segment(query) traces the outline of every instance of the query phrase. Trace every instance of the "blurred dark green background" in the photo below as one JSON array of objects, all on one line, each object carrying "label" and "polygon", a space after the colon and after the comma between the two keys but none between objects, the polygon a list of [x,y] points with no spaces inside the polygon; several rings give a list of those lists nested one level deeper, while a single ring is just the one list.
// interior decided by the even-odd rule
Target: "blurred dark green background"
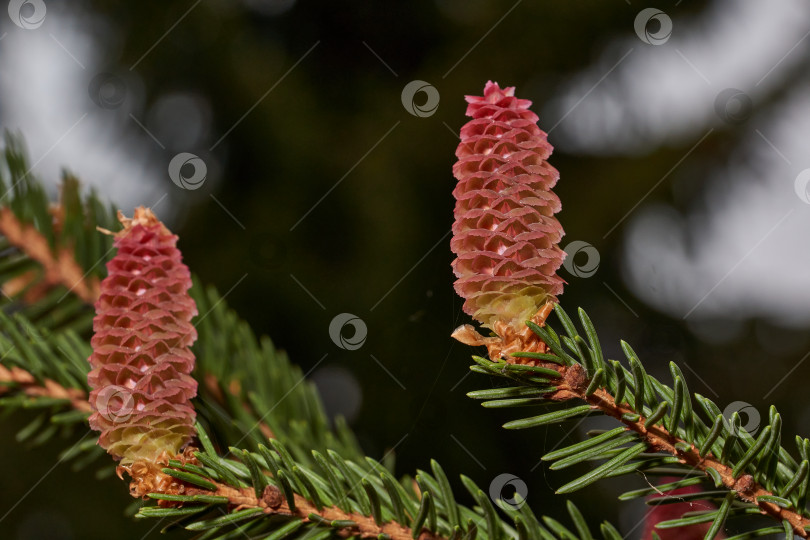
[{"label": "blurred dark green background", "polygon": [[[480,94],[487,79],[516,86],[518,96],[533,100],[546,130],[565,117],[545,118],[543,105],[562,93],[568,80],[596,60],[617,35],[646,47],[633,33],[634,18],[645,5],[622,0],[565,2],[470,0],[360,2],[183,0],[175,2],[50,2],[43,30],[57,39],[60,27],[86,31],[93,60],[80,75],[84,85],[97,73],[111,73],[124,83],[124,105],[98,111],[124,130],[100,136],[120,152],[128,152],[157,174],[127,178],[125,186],[103,178],[86,179],[112,200],[126,191],[124,211],[164,198],[155,210],[174,224],[187,265],[204,281],[215,285],[258,333],[267,334],[322,387],[329,410],[346,413],[369,455],[379,458],[394,445],[398,473],[410,473],[437,458],[451,478],[465,473],[483,487],[502,472],[524,479],[534,511],[564,518],[564,500],[552,494],[572,474],[551,472],[537,462],[544,452],[585,432],[571,425],[508,433],[499,427],[511,415],[481,408],[464,394],[493,382],[468,371],[471,351],[448,337],[456,326],[469,321],[453,291],[448,232],[452,222],[454,180],[451,171],[467,94]],[[802,365],[766,400],[762,395],[763,359],[776,368],[767,380],[774,383],[804,356],[806,327],[781,328],[748,318],[735,339],[718,344],[696,338],[683,320],[649,308],[625,286],[620,269],[623,226],[602,238],[695,143],[700,134],[632,153],[556,151],[550,161],[562,173],[556,192],[564,202],[560,218],[569,240],[583,239],[597,246],[601,264],[595,276],[582,279],[560,270],[569,284],[560,301],[569,312],[584,306],[600,331],[607,355],[620,357],[619,338],[630,342],[651,371],[664,376],[669,360],[686,361],[695,372],[684,369],[691,389],[725,404],[742,398],[763,411],[773,401],[785,416],[785,433],[805,431],[803,380],[810,367]],[[16,539],[139,539],[160,537],[154,522],[133,522],[122,515],[129,501],[125,484],[112,478],[100,482],[56,463],[57,448],[29,450],[13,442],[13,434],[27,419],[17,414],[1,422],[0,517],[0,537]],[[747,125],[717,128],[686,162],[644,200],[684,206],[701,191],[705,165],[729,160]],[[601,483],[572,497],[594,523],[608,518],[629,533],[641,515],[638,506],[621,514],[614,495],[624,486]],[[164,173],[172,156],[185,150],[205,160],[210,175],[201,189],[181,190]],[[437,112],[424,118],[410,115],[401,102],[402,88],[413,79],[427,81],[441,94]],[[358,350],[342,350],[329,338],[329,322],[340,313],[356,314],[367,327],[367,340]],[[711,5],[705,1],[661,6],[677,23],[700,17]],[[31,137],[21,126],[7,109],[0,122]],[[6,70],[5,88],[27,89]],[[795,343],[773,352],[771,343]],[[3,21],[10,35],[21,30]],[[70,159],[63,166],[82,172]]]}]

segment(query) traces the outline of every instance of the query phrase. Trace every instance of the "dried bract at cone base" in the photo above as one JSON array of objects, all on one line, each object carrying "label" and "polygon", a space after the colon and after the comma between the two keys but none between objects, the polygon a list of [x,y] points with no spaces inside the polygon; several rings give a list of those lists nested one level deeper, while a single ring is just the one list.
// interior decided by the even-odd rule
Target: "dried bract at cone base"
[{"label": "dried bract at cone base", "polygon": [[[528,352],[549,353],[548,347],[528,326],[524,326],[520,331],[516,331],[512,326],[496,321],[494,331],[496,335],[487,337],[480,334],[472,325],[466,324],[458,327],[450,336],[462,343],[472,346],[487,346],[489,358],[494,361],[502,358],[511,363],[529,364],[533,365],[539,363],[529,358],[513,357],[511,353],[522,352]],[[553,303],[549,302],[529,320],[539,326],[544,326],[546,319],[553,309]]]},{"label": "dried bract at cone base", "polygon": [[154,460],[138,460],[128,466],[118,465],[116,472],[119,478],[123,478],[123,473],[127,473],[131,478],[129,489],[132,497],[145,499],[149,493],[165,493],[184,494],[185,484],[173,477],[162,472],[163,468],[168,466],[170,460],[176,460],[183,464],[200,465],[194,454],[198,449],[192,447],[187,447],[181,454],[171,455],[167,452],[163,452]]},{"label": "dried bract at cone base", "polygon": [[196,338],[196,331],[190,321],[197,313],[196,305],[187,292],[191,285],[190,274],[176,246],[177,240],[149,209],[138,208],[131,219],[118,215],[125,229],[115,234],[116,256],[107,264],[108,276],[102,282],[94,320],[93,353],[89,360],[93,368],[87,378],[91,387],[90,402],[94,412],[89,419],[91,428],[100,431],[99,443],[125,467],[139,461],[153,462],[166,453],[174,455],[194,437],[195,412],[190,401],[197,393],[197,384],[190,374],[194,366],[194,357],[189,348]]}]

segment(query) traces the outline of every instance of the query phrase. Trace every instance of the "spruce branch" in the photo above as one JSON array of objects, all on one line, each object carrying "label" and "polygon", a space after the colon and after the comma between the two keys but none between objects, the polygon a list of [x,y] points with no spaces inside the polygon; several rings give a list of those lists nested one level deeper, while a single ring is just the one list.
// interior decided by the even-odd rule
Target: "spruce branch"
[{"label": "spruce branch", "polygon": [[65,407],[86,414],[90,409],[87,399],[86,368],[86,359],[90,349],[74,332],[54,333],[38,328],[19,313],[10,317],[0,311],[0,384],[0,394],[6,394],[5,403],[18,403],[26,407],[42,407],[50,405]]},{"label": "spruce branch", "polygon": [[[567,401],[573,399],[579,399],[621,422],[630,431],[637,433],[641,439],[649,445],[645,451],[663,452],[676,457],[679,463],[708,474],[708,469],[714,469],[724,485],[742,500],[756,504],[763,514],[789,522],[796,533],[803,537],[808,537],[805,527],[810,527],[810,519],[798,512],[784,508],[773,502],[775,494],[756,482],[751,474],[735,474],[734,468],[723,463],[710,453],[701,456],[698,447],[694,444],[669,432],[663,424],[654,422],[649,426],[649,420],[625,404],[619,404],[612,395],[603,388],[598,388],[590,394],[586,391],[590,383],[581,364],[574,364],[570,366],[558,366],[562,381],[555,391],[547,395],[550,401]],[[538,361],[536,365],[549,367],[553,364]],[[768,438],[759,438],[764,442]]]},{"label": "spruce branch", "polygon": [[85,392],[76,388],[67,388],[53,380],[46,378],[41,381],[36,379],[32,374],[21,368],[14,366],[8,368],[0,364],[0,395],[14,391],[18,392],[35,399],[41,398],[56,401],[67,401],[72,409],[88,414],[92,411]]},{"label": "spruce branch", "polygon": [[[557,304],[554,309],[567,335],[559,335],[551,328],[527,323],[545,345],[493,361],[477,357],[473,370],[509,379],[518,386],[471,392],[470,397],[487,400],[482,404],[489,408],[529,406],[556,402],[564,407],[542,415],[510,421],[503,426],[511,430],[545,425],[598,412],[616,419],[622,427],[596,435],[592,439],[546,454],[542,459],[554,462],[551,468],[564,468],[584,461],[607,460],[595,469],[559,488],[558,493],[571,493],[604,478],[640,471],[684,476],[686,482],[673,487],[694,483],[694,475],[699,474],[721,492],[699,492],[693,497],[716,499],[719,493],[737,501],[737,505],[724,504],[716,511],[663,523],[658,527],[671,527],[706,521],[714,522],[718,531],[726,517],[754,513],[771,517],[800,537],[810,537],[810,515],[806,507],[808,488],[808,454],[810,439],[796,438],[802,460],[798,464],[780,444],[781,416],[771,408],[770,423],[754,438],[739,426],[738,415],[727,423],[716,404],[697,394],[695,399],[710,419],[707,425],[692,408],[692,397],[677,366],[671,363],[674,385],[670,388],[648,374],[628,344],[622,344],[631,368],[627,369],[618,362],[605,360],[594,328],[584,311],[580,310],[580,318],[588,339],[580,336],[566,313]],[[641,496],[648,490],[623,495],[625,500]]]},{"label": "spruce branch", "polygon": [[[193,457],[182,464],[175,463],[175,468],[165,468],[153,473],[169,476],[173,479],[164,491],[148,493],[149,498],[159,499],[161,507],[166,508],[177,502],[198,502],[215,501],[233,508],[232,512],[250,518],[279,516],[296,523],[332,527],[338,537],[375,538],[389,538],[393,540],[446,540],[446,538],[423,529],[415,535],[410,527],[398,521],[378,522],[374,516],[345,510],[335,505],[317,505],[298,493],[292,493],[292,499],[286,499],[282,489],[273,484],[267,484],[260,491],[251,486],[234,486],[200,475],[191,482],[183,473],[195,474],[200,471],[200,462]],[[197,522],[186,528],[197,530],[208,528],[210,522]],[[140,514],[148,517],[153,507],[147,507]],[[203,482],[208,485],[200,487]]]},{"label": "spruce branch", "polygon": [[[513,523],[514,528],[499,516],[486,495],[468,478],[462,477],[463,484],[479,505],[474,510],[458,504],[442,468],[434,460],[429,471],[418,471],[415,482],[407,479],[397,480],[377,462],[368,458],[357,461],[346,459],[333,450],[324,455],[313,451],[317,465],[313,469],[296,461],[281,442],[274,440],[268,446],[260,445],[257,453],[231,447],[230,453],[235,459],[217,455],[205,429],[196,425],[202,449],[188,448],[181,454],[150,468],[137,472],[141,481],[136,493],[156,501],[158,505],[142,507],[136,517],[176,519],[168,528],[179,527],[212,535],[230,532],[265,538],[310,538],[320,533],[325,538],[372,538],[402,540],[512,539],[533,540],[594,538],[579,510],[569,501],[568,510],[576,532],[545,515],[539,521],[523,501],[515,507],[498,500],[498,505]],[[621,538],[615,527],[606,522],[601,525],[602,538],[613,540]]]},{"label": "spruce branch", "polygon": [[[18,432],[15,440],[37,446],[53,443],[58,435],[65,437],[86,426],[91,410],[87,397],[88,388],[86,383],[87,361],[90,351],[89,345],[72,330],[54,333],[38,327],[19,313],[9,316],[0,311],[0,407],[7,412],[22,410],[35,415]],[[71,446],[60,453],[60,461],[71,461],[74,469],[78,470],[94,463],[103,453],[91,437]],[[111,474],[115,469],[107,464],[97,471],[98,478]]]},{"label": "spruce branch", "polygon": [[15,296],[25,290],[24,300],[31,305],[40,300],[54,285],[62,285],[75,294],[84,302],[90,304],[94,302],[99,293],[99,279],[95,276],[85,277],[85,273],[73,257],[73,250],[63,247],[55,251],[51,249],[45,236],[32,225],[22,223],[8,206],[0,209],[0,232],[7,240],[10,245],[16,247],[27,256],[41,265],[44,274],[42,280],[32,287],[31,285],[36,281],[36,275],[31,271],[20,275],[16,278],[3,283],[3,292],[9,296]]},{"label": "spruce branch", "polygon": [[[217,455],[205,429],[198,424],[197,431],[204,450],[189,447],[170,460],[166,455],[157,463],[138,462],[131,467],[133,495],[158,500],[158,507],[143,507],[139,515],[145,517],[181,515],[190,510],[189,505],[203,503],[197,510],[204,513],[212,503],[225,505],[233,519],[251,520],[258,529],[266,525],[261,520],[276,516],[303,526],[331,528],[338,537],[445,540],[445,536],[426,531],[424,513],[414,508],[416,503],[386,471],[378,478],[374,478],[377,467],[348,462],[335,452],[329,452],[329,457],[313,452],[326,476],[321,476],[293,459],[278,440],[271,443],[272,450],[263,445],[259,447],[260,454],[234,448],[229,453],[240,458],[240,462]],[[232,520],[219,518],[199,521],[185,525],[188,530],[203,530],[230,524]],[[428,495],[420,498],[421,507],[428,508],[437,503]],[[391,486],[387,492],[380,490],[381,485]],[[410,520],[406,514],[402,506],[407,506]],[[452,500],[443,504],[457,504]],[[354,468],[356,477],[349,473]]]}]

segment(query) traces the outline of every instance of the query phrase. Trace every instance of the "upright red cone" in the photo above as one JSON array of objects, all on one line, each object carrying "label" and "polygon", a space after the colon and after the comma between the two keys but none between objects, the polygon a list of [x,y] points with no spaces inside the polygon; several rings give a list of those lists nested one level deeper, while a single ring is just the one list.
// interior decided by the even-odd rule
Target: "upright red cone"
[{"label": "upright red cone", "polygon": [[502,335],[523,332],[525,321],[531,319],[549,302],[556,302],[556,296],[562,293],[564,280],[555,274],[566,254],[557,245],[564,233],[554,214],[562,208],[559,199],[551,190],[559,178],[559,172],[546,161],[553,150],[545,133],[537,126],[538,116],[529,110],[530,101],[514,97],[514,87],[502,88],[490,81],[486,84],[483,97],[467,96],[467,115],[473,118],[461,128],[461,141],[455,153],[459,160],[452,169],[458,183],[453,193],[456,199],[451,249],[457,256],[452,265],[457,279],[455,289],[465,300],[463,310],[487,327]]},{"label": "upright red cone", "polygon": [[94,320],[93,353],[89,359],[92,369],[87,379],[91,387],[90,402],[94,411],[89,420],[91,428],[100,432],[99,443],[126,468],[138,461],[153,463],[168,455],[173,457],[194,435],[195,412],[190,401],[197,393],[197,382],[190,376],[195,360],[189,346],[196,340],[196,331],[189,320],[197,314],[196,305],[187,292],[191,285],[190,274],[176,246],[177,239],[149,209],[137,208],[132,219],[118,215],[125,228],[115,235],[116,256],[107,264],[108,275],[102,282]]}]

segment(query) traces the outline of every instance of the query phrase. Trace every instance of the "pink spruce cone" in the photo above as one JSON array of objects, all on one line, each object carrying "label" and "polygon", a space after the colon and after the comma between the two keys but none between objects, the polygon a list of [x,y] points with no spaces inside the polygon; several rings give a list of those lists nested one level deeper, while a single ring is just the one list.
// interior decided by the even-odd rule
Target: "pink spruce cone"
[{"label": "pink spruce cone", "polygon": [[467,115],[473,118],[461,128],[461,141],[456,152],[458,159],[452,170],[459,181],[453,193],[456,199],[451,249],[457,256],[452,265],[457,279],[455,289],[465,300],[463,310],[492,330],[504,323],[517,331],[549,301],[556,301],[556,295],[562,293],[564,280],[554,273],[562,264],[565,254],[557,245],[564,233],[560,224],[554,216],[561,208],[560,200],[551,190],[559,178],[559,172],[546,161],[552,151],[546,135],[536,124],[538,116],[528,109],[532,101],[514,98],[514,87],[501,88],[491,81],[486,84],[483,97],[467,96]]},{"label": "pink spruce cone", "polygon": [[124,229],[114,236],[118,254],[107,264],[108,275],[102,282],[100,296],[95,305],[94,335],[91,341],[93,352],[89,360],[93,368],[88,377],[91,388],[90,403],[94,411],[89,420],[91,428],[101,432],[98,443],[126,467],[138,461],[155,462],[167,453],[173,457],[194,435],[195,412],[190,401],[197,393],[197,382],[190,376],[195,360],[189,348],[196,339],[196,330],[189,321],[197,314],[196,304],[187,292],[191,285],[189,269],[181,262],[181,253],[176,247],[177,240],[149,209],[138,208],[131,220],[118,213]]}]

